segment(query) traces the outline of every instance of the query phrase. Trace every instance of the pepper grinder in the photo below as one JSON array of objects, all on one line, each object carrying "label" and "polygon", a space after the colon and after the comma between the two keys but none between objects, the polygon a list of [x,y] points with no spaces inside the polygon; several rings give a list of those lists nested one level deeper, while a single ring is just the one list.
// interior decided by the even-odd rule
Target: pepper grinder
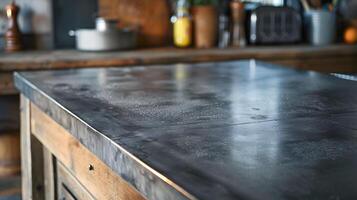
[{"label": "pepper grinder", "polygon": [[232,20],[232,32],[231,30],[232,36],[231,35],[232,41],[232,45],[236,47],[242,47],[246,45],[245,34],[245,27],[244,29],[245,23],[245,15],[244,4],[239,0],[232,0],[230,4]]},{"label": "pepper grinder", "polygon": [[17,18],[18,20],[18,16],[20,9],[15,3],[13,0],[10,4],[5,7],[7,19],[8,21],[8,28],[5,34],[5,50],[8,52],[14,52],[22,50],[22,46],[21,35],[19,28]]}]

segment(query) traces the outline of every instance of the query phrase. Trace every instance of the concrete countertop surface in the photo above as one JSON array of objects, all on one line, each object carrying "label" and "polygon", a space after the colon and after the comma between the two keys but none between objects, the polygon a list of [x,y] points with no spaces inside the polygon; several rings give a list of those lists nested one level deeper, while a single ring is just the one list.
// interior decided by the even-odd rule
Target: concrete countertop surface
[{"label": "concrete countertop surface", "polygon": [[159,65],[149,67],[115,68],[104,68],[25,72],[15,74],[15,86],[35,104],[65,128],[100,159],[149,199],[161,200],[170,199],[357,199],[357,193],[357,92],[357,83],[332,76],[309,71],[294,70],[252,60],[248,61],[189,64]]}]

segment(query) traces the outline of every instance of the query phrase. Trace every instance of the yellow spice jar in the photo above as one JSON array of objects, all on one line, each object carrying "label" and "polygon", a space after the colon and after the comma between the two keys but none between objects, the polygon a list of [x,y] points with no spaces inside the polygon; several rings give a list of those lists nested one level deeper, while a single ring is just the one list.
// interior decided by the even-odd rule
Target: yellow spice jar
[{"label": "yellow spice jar", "polygon": [[174,44],[178,47],[187,47],[191,45],[192,41],[192,22],[190,17],[188,16],[184,16],[176,19],[176,20],[174,23]]},{"label": "yellow spice jar", "polygon": [[172,19],[173,27],[173,35],[174,45],[182,48],[191,46],[192,42],[192,21],[189,10],[190,6],[190,4],[188,0],[177,0],[176,9],[176,15],[171,18]]}]

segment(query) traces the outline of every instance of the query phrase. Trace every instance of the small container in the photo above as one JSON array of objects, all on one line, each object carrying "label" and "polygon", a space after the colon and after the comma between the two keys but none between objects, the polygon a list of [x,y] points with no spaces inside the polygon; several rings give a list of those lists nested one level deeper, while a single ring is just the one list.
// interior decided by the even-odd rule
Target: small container
[{"label": "small container", "polygon": [[336,38],[336,18],[334,13],[324,10],[311,10],[306,12],[304,18],[305,18],[305,22],[306,34],[308,41],[313,45],[319,46],[322,45],[328,45],[334,43]]},{"label": "small container", "polygon": [[194,28],[194,35],[193,33],[194,39],[194,43],[196,48],[212,48],[216,46],[217,45],[218,33],[218,12],[216,6],[212,5],[199,5],[197,6],[193,6],[191,10],[193,20]]},{"label": "small container", "polygon": [[177,2],[177,6],[176,15],[171,18],[172,24],[173,22],[173,37],[175,46],[185,48],[183,47],[187,47],[191,46],[192,42],[192,20],[191,16],[189,12],[189,4],[187,0],[180,0]]}]

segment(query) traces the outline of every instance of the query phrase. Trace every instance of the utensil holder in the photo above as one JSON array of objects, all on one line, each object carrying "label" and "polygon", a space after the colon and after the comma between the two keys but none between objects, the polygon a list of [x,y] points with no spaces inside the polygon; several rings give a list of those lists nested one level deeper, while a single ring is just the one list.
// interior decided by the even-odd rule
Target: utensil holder
[{"label": "utensil holder", "polygon": [[322,10],[311,10],[306,12],[304,17],[305,21],[306,35],[309,42],[310,43],[317,46],[324,45],[332,44],[335,40],[336,36],[336,18],[334,13],[328,11]]}]

